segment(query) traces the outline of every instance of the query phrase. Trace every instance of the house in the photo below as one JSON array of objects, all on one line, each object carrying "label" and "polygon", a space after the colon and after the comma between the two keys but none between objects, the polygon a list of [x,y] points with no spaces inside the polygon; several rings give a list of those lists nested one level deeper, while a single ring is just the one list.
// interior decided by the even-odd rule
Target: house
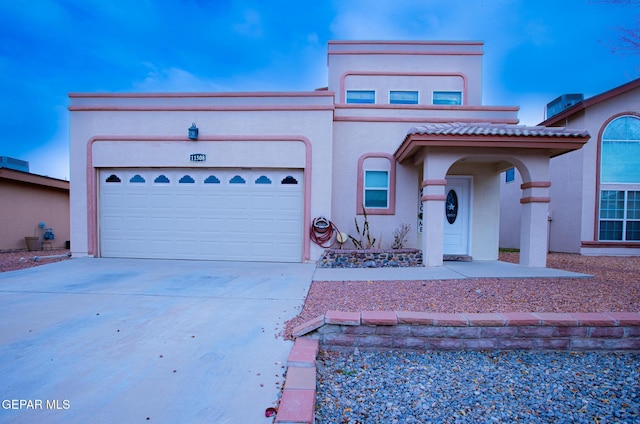
[{"label": "house", "polygon": [[[54,239],[50,241],[50,248],[64,248],[70,239],[70,227],[69,182],[62,180],[29,173],[28,162],[2,156],[0,160],[0,250],[19,250],[28,248],[24,237],[42,237],[47,228],[53,229]],[[47,226],[41,229],[38,225],[43,221]]]},{"label": "house", "polygon": [[[550,128],[560,127],[585,129],[593,136],[582,149],[552,159],[550,165],[550,199],[548,215],[548,250],[556,252],[568,252],[589,255],[640,255],[640,78],[587,99],[573,96],[577,101],[571,101],[571,95],[563,95],[549,104],[554,107],[558,100],[568,99],[566,106],[549,115],[540,125]],[[513,182],[503,182],[501,246],[514,247],[520,243],[517,233],[511,230],[519,226],[518,216],[509,214],[509,208],[516,202],[520,182],[518,173],[514,173],[508,178]]]},{"label": "house", "polygon": [[305,262],[318,260],[324,249],[311,240],[311,224],[315,217],[326,217],[342,232],[356,234],[354,217],[361,221],[366,211],[370,231],[383,248],[391,246],[394,230],[404,223],[412,226],[405,246],[421,248],[425,266],[442,266],[444,255],[470,256],[475,260],[497,260],[499,242],[500,172],[515,166],[525,177],[517,211],[523,218],[520,230],[521,264],[533,267],[546,266],[546,240],[550,158],[580,149],[590,136],[585,130],[518,126],[517,106],[487,106],[482,103],[482,64],[484,43],[478,42],[374,41],[330,41],[328,47],[328,86],[314,91],[215,93],[70,93],[70,107],[72,246],[74,256]]}]

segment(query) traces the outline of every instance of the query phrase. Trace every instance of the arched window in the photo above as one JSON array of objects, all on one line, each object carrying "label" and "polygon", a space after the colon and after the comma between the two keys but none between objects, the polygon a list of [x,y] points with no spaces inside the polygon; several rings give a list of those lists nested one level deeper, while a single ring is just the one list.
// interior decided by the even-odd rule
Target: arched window
[{"label": "arched window", "polygon": [[601,142],[599,225],[599,241],[640,241],[640,118],[630,115],[617,117],[609,123],[603,132]]},{"label": "arched window", "polygon": [[395,214],[395,160],[390,153],[365,153],[359,158],[357,168],[356,214],[363,214],[366,208],[366,213],[372,215],[391,215]]}]

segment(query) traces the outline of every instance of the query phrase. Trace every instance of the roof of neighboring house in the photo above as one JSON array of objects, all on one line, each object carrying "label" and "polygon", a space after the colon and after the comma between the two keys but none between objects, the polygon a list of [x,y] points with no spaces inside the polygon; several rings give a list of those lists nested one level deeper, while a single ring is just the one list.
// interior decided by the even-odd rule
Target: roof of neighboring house
[{"label": "roof of neighboring house", "polygon": [[0,180],[10,180],[19,183],[37,185],[62,190],[69,191],[69,181],[39,175],[7,168],[0,168]]},{"label": "roof of neighboring house", "polygon": [[542,122],[538,125],[550,126],[555,124],[576,113],[594,105],[634,89],[640,87],[640,78],[634,80],[582,101],[553,116]]},{"label": "roof of neighboring house", "polygon": [[546,151],[551,158],[581,148],[590,138],[588,131],[555,127],[529,126],[511,124],[477,123],[465,123],[455,122],[447,123],[427,124],[411,128],[394,155],[397,161],[401,162],[410,157],[423,147],[485,148],[512,149],[526,149],[540,151]]}]

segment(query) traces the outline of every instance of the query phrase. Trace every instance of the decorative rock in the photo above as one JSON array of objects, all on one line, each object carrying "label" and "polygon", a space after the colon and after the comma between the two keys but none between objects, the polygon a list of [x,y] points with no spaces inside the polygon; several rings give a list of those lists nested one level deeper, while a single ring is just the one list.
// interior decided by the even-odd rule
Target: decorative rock
[{"label": "decorative rock", "polygon": [[418,267],[423,265],[422,258],[422,252],[417,249],[372,249],[364,250],[342,249],[327,249],[317,263],[318,267],[323,268],[363,268],[386,267]]}]

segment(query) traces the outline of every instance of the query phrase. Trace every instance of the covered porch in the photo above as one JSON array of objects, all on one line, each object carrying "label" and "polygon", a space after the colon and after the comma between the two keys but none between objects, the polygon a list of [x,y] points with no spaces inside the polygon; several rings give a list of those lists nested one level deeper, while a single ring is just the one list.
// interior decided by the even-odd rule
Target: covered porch
[{"label": "covered porch", "polygon": [[424,265],[428,267],[442,267],[444,254],[468,255],[476,260],[498,260],[500,173],[512,167],[517,168],[523,179],[519,210],[512,211],[521,214],[520,243],[520,267],[546,267],[549,190],[551,183],[549,176],[549,158],[582,148],[590,137],[587,131],[505,124],[477,123],[438,123],[411,128],[394,155],[399,165],[417,167],[421,192],[422,220],[422,233],[418,235],[418,247],[422,249]]}]

